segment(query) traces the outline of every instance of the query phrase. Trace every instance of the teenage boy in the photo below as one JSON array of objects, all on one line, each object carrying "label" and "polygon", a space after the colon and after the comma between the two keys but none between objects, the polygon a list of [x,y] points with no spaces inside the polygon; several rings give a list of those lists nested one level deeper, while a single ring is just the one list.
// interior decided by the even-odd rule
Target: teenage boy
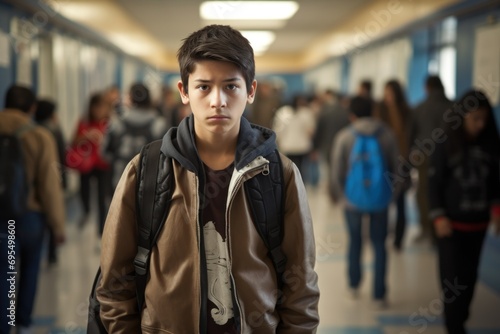
[{"label": "teenage boy", "polygon": [[134,278],[134,258],[137,252],[136,185],[139,159],[135,157],[127,166],[116,189],[109,212],[102,241],[101,267],[103,279],[97,289],[103,323],[110,333],[248,333],[315,333],[319,321],[317,276],[314,270],[315,248],[311,219],[304,187],[296,166],[282,155],[285,201],[283,207],[284,222],[281,249],[287,258],[284,285],[279,287],[278,278],[264,242],[255,228],[243,184],[259,174],[269,172],[268,160],[262,158],[276,149],[274,132],[252,125],[241,117],[246,105],[253,102],[256,89],[254,57],[250,44],[239,32],[227,26],[212,25],[190,34],[178,51],[181,79],[178,86],[183,103],[190,105],[193,113],[164,136],[161,151],[172,159],[175,189],[166,221],[151,252],[144,307],[138,310]]},{"label": "teenage boy", "polygon": [[[387,234],[388,216],[388,207],[396,191],[390,183],[391,177],[396,174],[398,152],[397,141],[391,130],[380,121],[372,117],[373,102],[369,99],[364,97],[354,97],[350,104],[350,115],[351,125],[339,132],[334,141],[332,156],[332,170],[330,188],[330,193],[334,201],[341,199],[345,207],[345,216],[350,241],[348,252],[348,276],[352,297],[357,298],[358,290],[362,277],[361,267],[362,241],[362,223],[364,215],[370,218],[370,237],[374,248],[375,258],[375,268],[373,296],[376,307],[381,308],[386,307],[386,253],[385,242]],[[394,186],[399,184],[395,181]]]}]

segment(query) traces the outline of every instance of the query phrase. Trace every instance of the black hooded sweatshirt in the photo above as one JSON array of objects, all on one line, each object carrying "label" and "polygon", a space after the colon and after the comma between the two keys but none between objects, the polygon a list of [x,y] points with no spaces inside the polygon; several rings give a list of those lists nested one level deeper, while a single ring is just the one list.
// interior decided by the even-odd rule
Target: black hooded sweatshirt
[{"label": "black hooded sweatshirt", "polygon": [[491,153],[484,147],[473,141],[469,141],[464,143],[459,150],[452,150],[444,143],[436,146],[436,154],[432,155],[429,173],[429,191],[430,217],[433,221],[440,217],[446,217],[451,220],[453,228],[468,231],[487,229],[492,210],[498,211],[500,203],[500,181],[498,156]]}]

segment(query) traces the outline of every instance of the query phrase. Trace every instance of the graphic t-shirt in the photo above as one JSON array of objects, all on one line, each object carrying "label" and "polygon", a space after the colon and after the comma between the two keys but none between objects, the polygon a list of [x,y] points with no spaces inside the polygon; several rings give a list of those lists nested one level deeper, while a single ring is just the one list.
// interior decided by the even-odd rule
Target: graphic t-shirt
[{"label": "graphic t-shirt", "polygon": [[207,265],[208,289],[207,312],[207,333],[212,334],[236,334],[234,317],[233,302],[229,263],[227,237],[227,226],[225,216],[228,190],[231,177],[234,166],[232,164],[224,170],[214,171],[205,165],[206,180],[205,197],[205,207],[203,211],[204,235],[204,242]]}]

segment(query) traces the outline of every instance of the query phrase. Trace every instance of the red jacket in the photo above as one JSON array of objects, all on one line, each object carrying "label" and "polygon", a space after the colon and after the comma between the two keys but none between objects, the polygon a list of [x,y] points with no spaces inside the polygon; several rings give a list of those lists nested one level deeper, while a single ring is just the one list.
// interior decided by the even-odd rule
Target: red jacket
[{"label": "red jacket", "polygon": [[107,130],[108,122],[107,120],[97,121],[87,121],[83,120],[79,122],[74,141],[72,147],[67,151],[66,162],[69,167],[73,168],[83,173],[87,173],[95,169],[105,170],[110,168],[109,164],[105,161],[101,155],[101,147]]}]

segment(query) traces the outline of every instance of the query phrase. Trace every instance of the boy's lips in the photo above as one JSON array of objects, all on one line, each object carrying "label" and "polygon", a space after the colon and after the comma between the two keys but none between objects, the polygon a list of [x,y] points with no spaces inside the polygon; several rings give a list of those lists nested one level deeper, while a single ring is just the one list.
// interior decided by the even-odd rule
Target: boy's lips
[{"label": "boy's lips", "polygon": [[220,120],[221,119],[229,119],[229,117],[228,116],[220,115],[216,115],[208,117],[208,119]]}]

